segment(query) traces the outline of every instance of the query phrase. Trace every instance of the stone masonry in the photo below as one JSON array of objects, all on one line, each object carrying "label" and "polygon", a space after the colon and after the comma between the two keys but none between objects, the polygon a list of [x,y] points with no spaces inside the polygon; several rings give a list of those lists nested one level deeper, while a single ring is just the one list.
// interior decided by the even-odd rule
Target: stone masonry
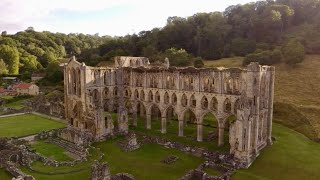
[{"label": "stone masonry", "polygon": [[[184,68],[170,67],[168,59],[164,65],[151,65],[146,57],[115,57],[115,67],[91,67],[79,62],[74,58],[64,65],[65,111],[65,115],[70,127],[79,130],[91,133],[96,140],[101,140],[115,131],[127,133],[129,124],[136,126],[138,114],[145,119],[145,128],[151,129],[151,117],[158,116],[161,122],[161,132],[166,133],[166,124],[174,114],[178,117],[178,136],[184,136],[183,130],[186,117],[186,113],[192,114],[193,120],[197,125],[197,141],[203,141],[203,118],[208,114],[214,115],[218,123],[218,146],[224,145],[224,130],[229,125],[229,132],[230,154],[247,168],[264,147],[271,144],[274,85],[275,68],[270,66],[262,66],[257,63],[251,63],[245,68],[199,68],[188,67]],[[117,123],[113,124],[111,112],[118,112]],[[232,122],[227,121],[229,116],[235,116],[236,120]]]}]

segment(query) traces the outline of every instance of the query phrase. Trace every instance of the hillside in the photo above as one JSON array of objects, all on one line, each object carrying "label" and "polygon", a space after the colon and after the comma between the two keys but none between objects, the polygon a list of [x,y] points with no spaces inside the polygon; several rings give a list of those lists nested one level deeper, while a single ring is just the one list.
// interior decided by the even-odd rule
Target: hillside
[{"label": "hillside", "polygon": [[[274,111],[274,121],[282,124],[304,134],[308,137],[314,140],[320,140],[320,75],[319,71],[320,67],[320,55],[308,55],[302,63],[295,66],[289,66],[285,64],[280,64],[276,65],[276,73]],[[216,66],[234,67],[241,66],[243,58],[239,57],[234,58],[228,58],[215,61],[205,61],[205,66],[209,67]]]}]

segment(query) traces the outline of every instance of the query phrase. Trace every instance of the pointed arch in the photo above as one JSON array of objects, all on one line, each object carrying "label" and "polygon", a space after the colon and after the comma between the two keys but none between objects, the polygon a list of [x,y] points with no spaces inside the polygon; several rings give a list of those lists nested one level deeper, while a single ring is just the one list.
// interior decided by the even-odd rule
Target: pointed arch
[{"label": "pointed arch", "polygon": [[109,94],[109,89],[106,87],[105,86],[103,93],[104,99],[107,99]]},{"label": "pointed arch", "polygon": [[145,94],[143,90],[141,90],[140,95],[140,100],[143,101],[145,100]]},{"label": "pointed arch", "polygon": [[227,113],[231,113],[231,109],[232,111],[231,106],[231,102],[229,98],[226,98],[224,102],[224,112]]},{"label": "pointed arch", "polygon": [[197,101],[194,95],[194,93],[190,98],[190,103],[191,107],[196,108],[197,105]]},{"label": "pointed arch", "polygon": [[139,99],[139,93],[137,89],[134,91],[134,99],[137,99],[135,100]]},{"label": "pointed arch", "polygon": [[157,91],[155,94],[155,102],[158,103],[160,102],[161,96],[160,98],[160,93]]},{"label": "pointed arch", "polygon": [[153,94],[151,90],[150,90],[148,94],[148,100],[149,102],[153,102]]},{"label": "pointed arch", "polygon": [[168,92],[165,92],[164,97],[164,103],[167,104],[170,102],[170,98]]},{"label": "pointed arch", "polygon": [[201,108],[205,110],[208,109],[209,104],[208,100],[206,96],[203,96],[201,100]]},{"label": "pointed arch", "polygon": [[175,93],[173,93],[171,97],[171,103],[174,105],[178,104],[177,103],[177,97]]},{"label": "pointed arch", "polygon": [[218,102],[216,97],[214,97],[211,99],[210,108],[212,111],[217,111],[218,109]]},{"label": "pointed arch", "polygon": [[188,100],[186,94],[183,94],[181,100],[181,104],[184,108],[185,107],[188,105]]}]

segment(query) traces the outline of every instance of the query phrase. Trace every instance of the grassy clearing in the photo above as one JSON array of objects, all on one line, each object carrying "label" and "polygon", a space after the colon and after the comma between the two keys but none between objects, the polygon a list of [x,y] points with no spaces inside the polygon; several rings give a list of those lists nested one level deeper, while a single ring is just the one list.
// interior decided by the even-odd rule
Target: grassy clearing
[{"label": "grassy clearing", "polygon": [[0,118],[0,137],[20,137],[38,133],[38,132],[57,128],[62,128],[66,126],[62,123],[51,120],[38,116],[31,114],[25,114],[23,115]]},{"label": "grassy clearing", "polygon": [[212,176],[217,176],[221,174],[222,173],[214,169],[208,168],[204,168],[204,171],[208,174]]},{"label": "grassy clearing", "polygon": [[[21,168],[22,171],[33,176],[37,179],[56,180],[62,180],[66,179],[75,180],[87,180],[89,177],[90,173],[91,165],[94,161],[98,159],[100,153],[94,149],[90,149],[90,155],[88,161],[76,165],[72,167],[68,166],[61,166],[57,167],[49,166],[44,166],[42,162],[36,162],[32,164],[32,168],[39,171],[46,172],[63,172],[81,169],[85,167],[85,170],[78,172],[66,174],[50,175],[46,175],[33,172],[28,169],[24,167]],[[47,153],[51,153],[50,152],[49,148]]]},{"label": "grassy clearing", "polygon": [[244,58],[242,57],[233,57],[229,58],[225,58],[218,60],[210,60],[204,61],[205,66],[208,67],[240,67],[242,66],[242,62]]},{"label": "grassy clearing", "polygon": [[48,143],[44,141],[36,141],[35,143],[31,145],[36,151],[48,157],[58,161],[72,161],[73,159],[67,155],[64,149],[54,144]]},{"label": "grassy clearing", "polygon": [[[170,180],[175,180],[185,174],[189,170],[197,167],[203,160],[197,157],[195,157],[174,149],[167,149],[159,145],[155,144],[148,144],[144,145],[139,149],[128,153],[121,151],[119,147],[112,141],[106,141],[108,142],[98,143],[95,145],[100,148],[106,155],[104,160],[109,163],[111,172],[113,174],[121,172],[126,172],[134,175],[136,179],[146,179],[161,180],[165,179]],[[174,155],[179,157],[179,160],[170,165],[160,162],[160,161],[170,155]]]},{"label": "grassy clearing", "polygon": [[5,169],[1,168],[0,169],[0,179],[3,180],[11,180],[12,178],[12,177]]},{"label": "grassy clearing", "polygon": [[240,170],[231,178],[236,180],[241,179],[278,179],[297,180],[306,179],[311,180],[315,180],[320,178],[320,156],[317,155],[320,153],[320,144],[314,142],[309,139],[303,135],[292,130],[288,128],[278,124],[274,124],[273,129],[273,135],[276,139],[273,145],[266,148],[248,169]]}]

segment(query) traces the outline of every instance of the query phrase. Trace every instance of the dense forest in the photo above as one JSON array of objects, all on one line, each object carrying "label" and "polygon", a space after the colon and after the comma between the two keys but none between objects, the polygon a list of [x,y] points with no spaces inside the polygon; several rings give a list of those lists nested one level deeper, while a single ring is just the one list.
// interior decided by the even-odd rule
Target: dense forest
[{"label": "dense forest", "polygon": [[201,59],[214,60],[226,57],[239,56],[246,56],[244,63],[252,61],[258,61],[263,64],[273,64],[281,61],[291,64],[302,62],[305,53],[320,54],[320,0],[268,0],[240,5],[234,5],[226,8],[224,12],[198,13],[186,18],[178,17],[169,17],[165,26],[161,28],[155,28],[149,31],[142,31],[137,34],[128,35],[121,37],[102,36],[96,35],[52,33],[47,31],[39,32],[30,27],[24,31],[11,35],[3,31],[0,37],[0,74],[20,74],[27,76],[36,71],[42,71],[47,67],[50,72],[57,68],[60,59],[75,56],[80,60],[90,65],[95,65],[102,61],[110,61],[112,57],[121,55],[149,57],[151,61],[160,61],[168,56],[172,65],[179,66],[194,65],[200,68],[203,64]]}]

